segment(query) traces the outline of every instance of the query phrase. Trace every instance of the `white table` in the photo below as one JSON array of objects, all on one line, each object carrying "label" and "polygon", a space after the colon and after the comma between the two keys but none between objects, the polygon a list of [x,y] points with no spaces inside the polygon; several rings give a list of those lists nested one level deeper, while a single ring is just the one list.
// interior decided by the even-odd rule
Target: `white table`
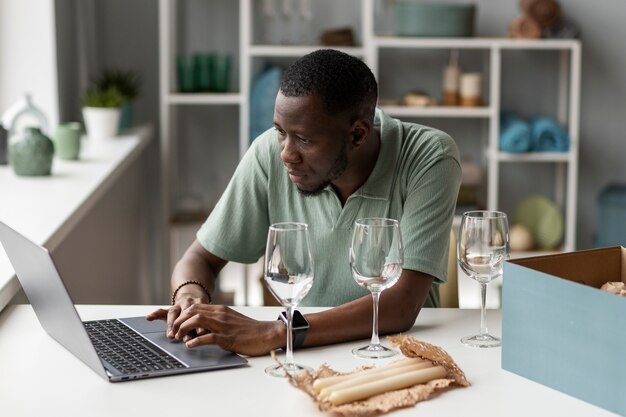
[{"label": "white table", "polygon": [[[221,417],[228,416],[283,416],[302,417],[323,415],[310,398],[283,379],[267,376],[263,369],[273,361],[270,357],[249,358],[248,367],[118,383],[108,383],[54,341],[42,329],[29,305],[8,306],[0,316],[0,415],[13,417],[28,416],[145,416],[151,417],[192,415]],[[510,416],[521,417],[555,415],[573,417],[610,416],[614,414],[511,373],[500,368],[500,348],[481,350],[462,346],[458,338],[479,329],[479,312],[475,310],[441,309],[424,309],[409,334],[417,338],[441,346],[454,358],[473,386],[466,388],[457,388],[410,408],[393,412],[392,416]],[[316,368],[324,362],[339,371],[347,371],[373,362],[354,358],[350,352],[351,348],[367,341],[360,341],[330,346],[295,351],[296,361]],[[152,306],[79,306],[79,312],[84,320],[101,318],[142,315],[154,310]],[[280,309],[269,307],[241,307],[239,311],[259,319],[274,320]],[[496,310],[487,314],[491,329],[497,334],[500,327],[500,312]]]}]

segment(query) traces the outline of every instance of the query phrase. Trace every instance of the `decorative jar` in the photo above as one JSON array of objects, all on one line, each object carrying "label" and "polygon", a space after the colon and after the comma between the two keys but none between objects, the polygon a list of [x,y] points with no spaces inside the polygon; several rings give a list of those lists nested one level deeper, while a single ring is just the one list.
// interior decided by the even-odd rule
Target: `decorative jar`
[{"label": "decorative jar", "polygon": [[54,152],[54,146],[52,140],[48,137],[37,127],[27,127],[22,134],[15,134],[10,138],[9,149],[9,162],[17,176],[43,176],[50,175],[51,171]]}]

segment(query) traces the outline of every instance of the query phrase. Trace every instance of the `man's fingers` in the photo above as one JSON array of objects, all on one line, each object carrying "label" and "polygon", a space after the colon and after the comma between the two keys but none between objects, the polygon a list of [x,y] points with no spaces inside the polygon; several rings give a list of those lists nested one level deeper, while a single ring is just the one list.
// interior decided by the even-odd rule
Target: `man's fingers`
[{"label": "man's fingers", "polygon": [[185,342],[186,346],[189,348],[191,348],[203,345],[212,344],[216,344],[216,335],[213,333],[208,333],[201,336],[199,336]]},{"label": "man's fingers", "polygon": [[180,316],[181,312],[181,307],[177,305],[174,305],[167,310],[167,327],[166,334],[168,338],[173,338],[177,330],[175,324],[176,319]]},{"label": "man's fingers", "polygon": [[195,329],[185,335],[182,339],[182,342],[186,343],[188,341],[196,337],[197,337],[197,333]]},{"label": "man's fingers", "polygon": [[166,319],[167,317],[168,310],[164,309],[159,309],[146,315],[146,319],[150,321],[151,321],[158,319]]},{"label": "man's fingers", "polygon": [[193,335],[194,338],[197,334],[197,329],[203,329],[204,333],[211,333],[210,318],[207,314],[196,314],[190,315],[188,311],[184,311],[177,321],[177,328],[175,334],[175,338],[179,340],[183,340],[182,338],[188,335]]}]

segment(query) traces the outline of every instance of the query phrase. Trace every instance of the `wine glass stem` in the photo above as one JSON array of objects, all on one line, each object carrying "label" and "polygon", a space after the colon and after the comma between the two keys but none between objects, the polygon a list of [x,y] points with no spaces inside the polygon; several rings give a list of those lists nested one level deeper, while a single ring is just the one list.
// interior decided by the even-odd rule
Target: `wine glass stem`
[{"label": "wine glass stem", "polygon": [[378,333],[378,312],[380,292],[376,291],[372,292],[373,304],[373,320],[372,335],[370,345],[379,345],[380,343]]},{"label": "wine glass stem", "polygon": [[287,322],[287,335],[286,358],[286,365],[294,365],[293,354],[293,330],[292,332],[293,322],[292,324],[294,310],[296,306],[292,305],[286,308]]},{"label": "wine glass stem", "polygon": [[485,283],[480,283],[481,287],[481,317],[480,334],[483,335],[487,334],[488,332],[486,320],[486,296],[487,284]]}]

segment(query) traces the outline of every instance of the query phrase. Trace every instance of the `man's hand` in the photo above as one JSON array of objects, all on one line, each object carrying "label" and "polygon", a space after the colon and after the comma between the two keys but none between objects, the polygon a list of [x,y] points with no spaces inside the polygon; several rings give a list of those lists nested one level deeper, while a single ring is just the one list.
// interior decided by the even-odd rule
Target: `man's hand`
[{"label": "man's hand", "polygon": [[286,339],[286,330],[284,324],[279,321],[257,321],[235,311],[228,307],[220,305],[193,304],[181,311],[174,306],[168,310],[159,310],[153,314],[166,314],[169,322],[170,317],[176,316],[171,329],[174,338],[185,342],[189,348],[207,344],[215,344],[226,350],[249,356],[258,356],[267,354],[271,351],[283,346]]},{"label": "man's hand", "polygon": [[[203,304],[209,302],[208,295],[202,292],[194,294],[193,292],[186,292],[184,293],[180,293],[178,298],[173,306],[168,309],[160,309],[151,313],[146,316],[147,320],[152,321],[157,319],[166,320],[166,335],[169,339],[173,339],[175,334],[172,330],[175,321],[180,315],[182,311],[195,304]],[[200,329],[196,329],[196,334],[201,334],[206,333],[204,329],[198,328]],[[188,340],[194,335],[189,335],[183,342]]]}]

